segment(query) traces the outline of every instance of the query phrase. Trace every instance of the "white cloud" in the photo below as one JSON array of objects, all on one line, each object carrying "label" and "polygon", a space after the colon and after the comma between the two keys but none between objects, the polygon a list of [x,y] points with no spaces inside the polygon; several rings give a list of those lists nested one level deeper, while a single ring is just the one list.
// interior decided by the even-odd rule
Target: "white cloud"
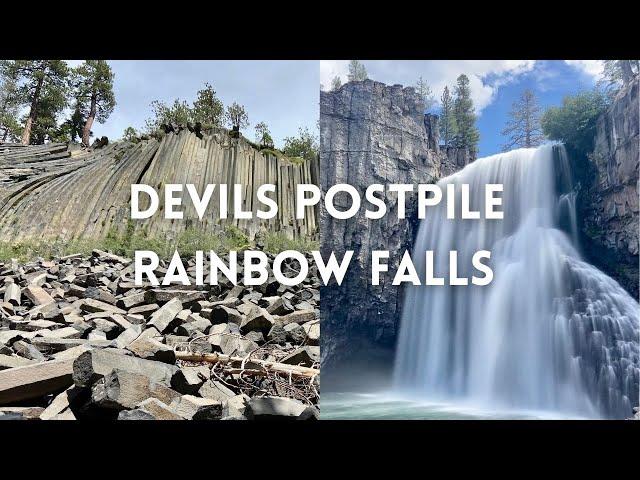
[{"label": "white cloud", "polygon": [[[463,73],[469,77],[473,100],[478,113],[493,101],[498,88],[514,80],[519,76],[532,70],[537,62],[533,60],[469,60],[395,61],[363,61],[368,71],[370,78],[389,84],[401,84],[407,86],[413,86],[420,75],[430,84],[438,100],[445,86],[453,87],[458,76]],[[320,81],[325,89],[330,88],[331,80],[336,75],[340,77],[343,83],[347,81],[348,65],[348,60],[320,61]]]},{"label": "white cloud", "polygon": [[601,77],[603,70],[603,60],[565,60],[565,63],[594,78],[594,79],[598,79]]}]

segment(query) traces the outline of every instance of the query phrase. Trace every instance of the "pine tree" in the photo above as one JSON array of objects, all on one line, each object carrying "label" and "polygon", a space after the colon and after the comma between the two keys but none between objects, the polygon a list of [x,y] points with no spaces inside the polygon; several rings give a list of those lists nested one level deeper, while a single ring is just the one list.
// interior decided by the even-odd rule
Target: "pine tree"
[{"label": "pine tree", "polygon": [[367,71],[364,65],[360,61],[356,60],[350,60],[349,66],[348,81],[363,81],[368,79]]},{"label": "pine tree", "polygon": [[152,101],[150,105],[153,113],[153,117],[146,120],[145,125],[146,132],[150,135],[156,135],[160,132],[162,125],[176,124],[179,125],[186,125],[193,122],[193,109],[184,101],[176,98],[172,104],[168,104],[162,101],[156,100]]},{"label": "pine tree", "polygon": [[31,112],[23,117],[23,121],[25,128],[32,113],[34,120],[31,125],[29,140],[30,144],[43,144],[48,141],[57,142],[64,142],[68,141],[68,137],[61,129],[58,123],[58,118],[67,106],[67,96],[61,94],[58,89],[47,86],[41,91],[35,112]]},{"label": "pine tree", "polygon": [[273,140],[270,133],[268,126],[265,122],[260,122],[255,126],[256,136],[256,140],[262,147],[273,148]]},{"label": "pine tree", "polygon": [[416,91],[420,96],[424,103],[424,110],[427,111],[431,110],[436,104],[436,100],[431,88],[427,82],[420,76],[416,84]]},{"label": "pine tree", "polygon": [[454,112],[454,101],[447,86],[445,86],[441,99],[441,110],[439,126],[440,130],[440,135],[445,147],[449,147],[456,134],[456,126]]},{"label": "pine tree", "polygon": [[124,131],[122,136],[122,140],[127,141],[133,143],[139,143],[140,141],[138,133],[136,129],[131,126],[128,126]]},{"label": "pine tree", "polygon": [[203,127],[207,128],[216,127],[220,127],[222,124],[224,109],[224,105],[218,98],[214,89],[209,83],[205,83],[205,87],[197,92],[197,97],[193,104],[193,118],[194,122],[200,122]]},{"label": "pine tree", "polygon": [[479,141],[479,133],[475,125],[476,119],[475,110],[472,102],[468,76],[462,74],[457,79],[457,84],[455,88],[454,114],[456,126],[455,146],[459,148],[468,148],[470,152],[475,153],[477,150],[477,145]]},{"label": "pine tree", "polygon": [[87,60],[73,71],[73,80],[74,96],[80,108],[80,112],[86,120],[82,132],[82,144],[89,147],[91,129],[95,120],[103,124],[112,112],[116,104],[113,89],[114,74],[106,61],[102,60]]},{"label": "pine tree", "polygon": [[18,86],[15,78],[4,72],[5,61],[0,62],[0,143],[5,143],[8,141],[14,141],[19,135],[20,126],[19,123],[19,112],[22,102],[19,95]]},{"label": "pine tree", "polygon": [[288,157],[298,157],[306,160],[310,160],[317,158],[319,150],[317,138],[306,127],[304,128],[298,128],[298,137],[285,137],[283,151]]},{"label": "pine tree", "polygon": [[604,79],[608,82],[609,86],[617,84],[628,85],[640,71],[640,61],[636,60],[606,60],[604,62],[603,75]]},{"label": "pine tree", "polygon": [[512,107],[506,127],[501,133],[504,136],[508,137],[508,141],[503,145],[503,152],[515,148],[529,148],[538,146],[544,141],[544,137],[540,123],[541,109],[532,90],[526,88],[517,101],[513,103]]},{"label": "pine tree", "polygon": [[341,80],[339,76],[334,76],[334,77],[331,82],[331,90],[333,90],[334,91],[339,89],[342,85],[342,84]]},{"label": "pine tree", "polygon": [[66,142],[76,142],[77,138],[82,138],[83,130],[86,123],[86,120],[82,112],[80,104],[76,102],[71,116],[61,124],[57,132],[54,136],[60,140]]},{"label": "pine tree", "polygon": [[24,124],[21,141],[24,146],[32,142],[32,131],[36,125],[39,115],[48,115],[40,123],[39,127],[40,133],[38,137],[42,138],[42,133],[51,128],[51,121],[55,122],[55,117],[67,104],[66,94],[67,96],[69,68],[64,60],[16,60],[7,62],[4,69],[8,75],[15,79],[19,85],[18,91],[22,100],[29,105],[29,111]]},{"label": "pine tree", "polygon": [[228,106],[225,114],[225,118],[227,125],[231,127],[233,130],[238,131],[243,128],[249,125],[249,120],[245,108],[241,105],[235,102],[230,106]]}]

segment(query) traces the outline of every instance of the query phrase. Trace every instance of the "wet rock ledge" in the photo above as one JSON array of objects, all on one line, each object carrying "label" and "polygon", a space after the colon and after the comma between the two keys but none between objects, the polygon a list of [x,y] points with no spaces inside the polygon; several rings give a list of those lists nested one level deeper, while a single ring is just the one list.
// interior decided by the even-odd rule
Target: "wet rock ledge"
[{"label": "wet rock ledge", "polygon": [[[271,274],[265,284],[251,287],[235,286],[220,274],[219,285],[192,286],[135,287],[132,260],[95,249],[90,257],[72,255],[49,261],[41,260],[23,264],[13,261],[0,264],[0,419],[69,420],[73,419],[172,420],[317,419],[320,384],[318,372],[319,352],[319,279],[314,264],[306,280],[293,288],[279,283]],[[195,278],[195,259],[184,259],[188,274]],[[160,281],[167,269],[163,261],[155,272]],[[287,266],[294,275],[298,267],[294,260]]]}]

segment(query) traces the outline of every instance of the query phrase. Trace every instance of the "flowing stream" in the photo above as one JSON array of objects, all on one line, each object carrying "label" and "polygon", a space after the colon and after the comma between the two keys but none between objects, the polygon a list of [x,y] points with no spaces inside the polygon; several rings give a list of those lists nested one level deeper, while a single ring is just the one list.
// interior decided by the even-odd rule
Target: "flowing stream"
[{"label": "flowing stream", "polygon": [[639,363],[639,304],[615,281],[582,259],[578,243],[574,193],[569,182],[568,165],[563,147],[548,145],[533,149],[521,149],[480,159],[439,183],[470,184],[472,209],[484,211],[484,184],[502,183],[504,220],[447,220],[444,204],[433,208],[422,222],[414,245],[413,258],[420,277],[424,278],[424,251],[433,250],[436,256],[435,273],[448,278],[448,251],[457,249],[459,277],[474,275],[470,257],[479,249],[493,252],[489,263],[494,272],[493,282],[487,286],[409,286],[406,291],[397,349],[392,392],[407,398],[474,406],[491,410],[558,412],[564,417],[625,418],[632,416],[632,407],[638,405]]}]

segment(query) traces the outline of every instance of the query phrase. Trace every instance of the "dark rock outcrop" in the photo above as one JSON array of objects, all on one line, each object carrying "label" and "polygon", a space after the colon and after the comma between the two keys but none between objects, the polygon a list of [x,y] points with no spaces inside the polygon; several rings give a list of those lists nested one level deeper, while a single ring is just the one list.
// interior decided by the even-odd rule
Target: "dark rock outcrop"
[{"label": "dark rock outcrop", "polygon": [[[340,183],[354,185],[363,198],[367,187],[374,183],[386,184],[402,183],[413,184],[434,182],[442,176],[442,164],[450,174],[455,169],[447,167],[458,152],[445,153],[440,151],[437,116],[425,115],[422,101],[414,89],[367,80],[363,82],[351,82],[332,92],[321,92],[320,106],[321,150],[321,188],[324,194],[330,186]],[[322,333],[322,361],[324,374],[361,361],[369,367],[376,361],[387,363],[393,352],[402,301],[402,287],[390,285],[404,250],[410,250],[418,226],[415,196],[408,196],[407,220],[397,218],[397,194],[387,193],[383,198],[388,208],[387,214],[379,220],[366,219],[363,212],[351,219],[339,220],[328,215],[323,206],[320,211],[323,257],[333,251],[340,260],[346,250],[354,250],[354,256],[341,287],[334,284],[323,288],[321,297]],[[389,275],[381,277],[381,286],[371,286],[371,250],[389,250]]]},{"label": "dark rock outcrop", "polygon": [[640,80],[636,78],[633,82],[620,91],[607,111],[598,118],[594,150],[590,157],[591,169],[590,182],[585,191],[578,196],[579,208],[583,218],[582,230],[585,253],[588,260],[618,281],[634,298],[638,299],[639,225],[639,192],[638,188],[640,156],[639,117],[639,100],[638,93]]}]

